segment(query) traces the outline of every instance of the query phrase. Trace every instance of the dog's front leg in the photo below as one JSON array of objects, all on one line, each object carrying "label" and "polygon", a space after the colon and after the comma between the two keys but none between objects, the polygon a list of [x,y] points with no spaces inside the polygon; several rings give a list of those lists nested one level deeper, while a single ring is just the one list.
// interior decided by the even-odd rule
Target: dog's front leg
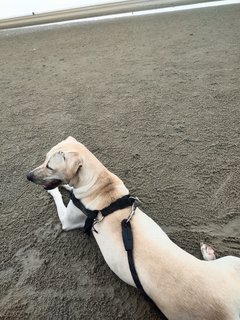
[{"label": "dog's front leg", "polygon": [[54,188],[56,189],[49,190],[48,193],[53,197],[57,210],[58,216],[61,222],[63,230],[67,231],[83,227],[85,223],[86,217],[80,210],[73,205],[72,201],[70,201],[67,207],[64,205],[61,193],[59,192],[58,188]]}]

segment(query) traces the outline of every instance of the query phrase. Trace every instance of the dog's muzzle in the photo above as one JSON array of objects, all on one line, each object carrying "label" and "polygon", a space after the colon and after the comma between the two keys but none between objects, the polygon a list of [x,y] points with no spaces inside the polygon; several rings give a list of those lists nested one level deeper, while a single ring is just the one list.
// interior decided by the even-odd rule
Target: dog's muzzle
[{"label": "dog's muzzle", "polygon": [[37,179],[32,171],[27,174],[27,179],[32,182],[41,185],[43,185],[44,189],[49,190],[53,189],[59,186],[62,182],[63,181],[59,179],[45,180]]},{"label": "dog's muzzle", "polygon": [[33,182],[34,176],[32,172],[30,172],[27,174],[27,178],[28,180]]}]

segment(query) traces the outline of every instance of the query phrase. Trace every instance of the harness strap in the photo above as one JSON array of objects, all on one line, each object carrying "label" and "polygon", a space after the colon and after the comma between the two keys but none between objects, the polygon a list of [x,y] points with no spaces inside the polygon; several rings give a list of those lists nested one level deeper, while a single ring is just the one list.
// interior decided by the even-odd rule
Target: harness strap
[{"label": "harness strap", "polygon": [[[99,213],[100,211],[103,217],[105,217],[115,211],[123,209],[132,206],[135,201],[135,198],[130,195],[126,195],[121,198],[117,199],[117,200],[101,210],[93,210],[87,209],[81,201],[80,199],[76,198],[72,190],[70,193],[70,197],[74,205],[82,211],[87,217],[84,227],[84,232],[90,235],[93,227],[93,225],[96,220]],[[95,232],[97,232],[96,229]]]},{"label": "harness strap", "polygon": [[158,310],[162,320],[168,320],[166,316],[164,315],[160,309],[156,307],[156,305],[146,293],[141,283],[137,273],[134,261],[133,252],[133,237],[132,230],[130,222],[130,220],[124,219],[121,224],[122,226],[122,236],[124,244],[125,249],[127,252],[129,266],[131,273],[132,277],[137,288],[138,288],[145,299],[147,301],[155,306]]}]

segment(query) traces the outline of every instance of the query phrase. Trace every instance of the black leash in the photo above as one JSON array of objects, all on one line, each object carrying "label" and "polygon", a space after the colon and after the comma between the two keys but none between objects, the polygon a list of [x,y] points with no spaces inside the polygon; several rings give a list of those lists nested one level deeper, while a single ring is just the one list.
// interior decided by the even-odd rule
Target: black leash
[{"label": "black leash", "polygon": [[139,203],[138,199],[132,196],[128,195],[124,196],[101,210],[90,210],[85,207],[81,201],[74,196],[73,191],[70,192],[70,197],[74,205],[82,211],[87,217],[84,227],[84,232],[90,235],[92,229],[97,232],[94,228],[94,224],[99,221],[96,219],[100,211],[103,218],[115,211],[129,207],[131,207],[131,213],[127,219],[122,220],[121,224],[122,228],[122,236],[125,249],[127,252],[129,266],[131,273],[132,277],[137,288],[139,289],[145,300],[154,305],[158,310],[160,314],[162,320],[168,320],[166,317],[146,293],[141,283],[136,270],[134,261],[133,252],[133,237],[131,225],[130,221],[132,217],[135,213],[135,211]]},{"label": "black leash", "polygon": [[150,299],[146,293],[145,292],[139,279],[135,266],[133,255],[133,239],[132,230],[130,222],[126,219],[124,219],[121,224],[122,226],[122,236],[124,244],[125,250],[127,251],[129,267],[132,275],[132,277],[136,286],[140,291],[146,300]]},{"label": "black leash", "polygon": [[136,286],[139,290],[147,302],[148,302],[154,306],[158,311],[161,317],[161,320],[168,320],[168,319],[156,305],[153,301],[146,293],[141,283],[136,270],[133,254],[133,237],[131,225],[130,221],[132,217],[132,216],[135,212],[136,206],[133,205],[131,214],[130,215],[128,219],[124,219],[121,224],[122,226],[122,236],[124,244],[125,249],[127,252],[129,266],[131,273],[133,279]]}]

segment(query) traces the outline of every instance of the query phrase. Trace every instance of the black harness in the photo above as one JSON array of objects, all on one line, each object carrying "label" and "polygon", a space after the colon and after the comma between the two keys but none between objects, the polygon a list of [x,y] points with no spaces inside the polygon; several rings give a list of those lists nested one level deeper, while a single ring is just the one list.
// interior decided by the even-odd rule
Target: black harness
[{"label": "black harness", "polygon": [[[136,286],[140,291],[146,300],[151,303],[155,305],[151,299],[146,293],[139,279],[135,266],[133,254],[133,237],[131,225],[130,221],[132,217],[139,202],[138,199],[130,195],[123,196],[123,197],[118,199],[107,207],[106,207],[101,210],[90,210],[85,207],[81,201],[74,196],[73,191],[70,192],[70,197],[74,205],[82,211],[87,217],[84,227],[84,232],[90,235],[91,231],[97,232],[94,227],[95,222],[99,222],[97,217],[100,212],[103,218],[107,216],[115,211],[127,208],[128,207],[133,207],[128,219],[123,219],[121,224],[122,228],[122,236],[125,249],[127,251],[129,267],[131,272],[132,277]],[[162,320],[168,320],[164,314],[158,308]]]},{"label": "black harness", "polygon": [[[107,216],[115,211],[127,208],[132,206],[136,200],[135,198],[129,195],[124,196],[121,198],[112,203],[107,207],[106,207],[101,210],[90,210],[86,208],[83,204],[80,199],[77,199],[74,195],[72,191],[71,190],[70,197],[76,207],[80,209],[87,217],[84,227],[84,232],[90,235],[91,231],[94,226],[94,223],[97,222],[97,217],[100,212],[103,218]],[[93,231],[97,232],[95,229]]]}]

